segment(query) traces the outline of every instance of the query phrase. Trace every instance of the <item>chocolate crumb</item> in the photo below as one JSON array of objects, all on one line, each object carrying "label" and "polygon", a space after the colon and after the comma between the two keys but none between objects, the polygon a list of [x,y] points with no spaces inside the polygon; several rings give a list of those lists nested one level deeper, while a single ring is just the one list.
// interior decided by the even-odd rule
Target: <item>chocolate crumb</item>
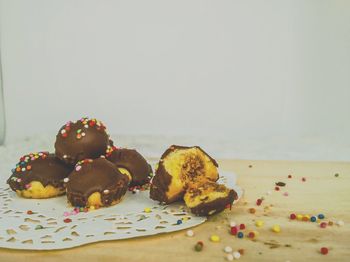
[{"label": "chocolate crumb", "polygon": [[276,186],[278,186],[282,187],[286,185],[284,182],[276,182],[276,184],[275,182]]},{"label": "chocolate crumb", "polygon": [[339,174],[337,173],[336,172],[335,177],[339,177]]}]

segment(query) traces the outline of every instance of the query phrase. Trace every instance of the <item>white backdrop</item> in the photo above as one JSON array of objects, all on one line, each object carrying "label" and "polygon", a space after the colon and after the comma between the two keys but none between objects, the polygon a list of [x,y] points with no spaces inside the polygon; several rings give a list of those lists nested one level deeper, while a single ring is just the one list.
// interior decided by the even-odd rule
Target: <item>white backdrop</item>
[{"label": "white backdrop", "polygon": [[[42,134],[54,134],[65,121],[85,115],[99,118],[105,122],[111,133],[136,137],[140,135],[197,137],[207,137],[213,141],[239,141],[241,149],[248,143],[263,148],[269,143],[270,151],[282,144],[288,143],[277,152],[288,154],[291,145],[296,146],[301,153],[311,145],[318,145],[308,150],[304,158],[311,158],[323,151],[319,158],[334,159],[350,159],[350,139],[350,1],[246,1],[190,1],[186,0],[170,1],[111,1],[101,0],[92,1],[0,0],[1,16],[0,41],[7,123],[7,142],[21,137]],[[240,157],[239,150],[235,156]]]}]

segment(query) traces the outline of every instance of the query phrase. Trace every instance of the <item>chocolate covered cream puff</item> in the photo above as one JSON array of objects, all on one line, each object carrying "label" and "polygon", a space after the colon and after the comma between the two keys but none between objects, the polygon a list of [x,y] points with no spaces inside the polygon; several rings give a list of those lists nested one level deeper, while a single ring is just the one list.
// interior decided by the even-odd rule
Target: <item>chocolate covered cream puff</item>
[{"label": "chocolate covered cream puff", "polygon": [[219,177],[217,168],[218,166],[217,162],[198,146],[190,147],[179,146],[173,145],[164,152],[155,171],[155,175],[151,181],[150,196],[152,199],[168,204],[176,201],[182,198],[190,183],[202,183],[207,180],[216,181]]},{"label": "chocolate covered cream puff", "polygon": [[20,196],[27,198],[49,198],[61,195],[65,193],[64,183],[63,180],[69,175],[72,170],[72,168],[61,161],[56,157],[54,155],[47,152],[38,152],[36,153],[32,153],[21,157],[15,168],[12,170],[12,174],[7,181],[11,189],[17,193]]},{"label": "chocolate covered cream puff", "polygon": [[121,201],[127,190],[131,179],[128,175],[120,172],[115,164],[107,160],[103,156],[97,159],[86,159],[78,162],[75,167],[73,172],[71,173],[66,181],[67,197],[72,206],[79,207],[100,207],[114,205]]},{"label": "chocolate covered cream puff", "polygon": [[149,182],[150,177],[152,173],[152,168],[147,162],[145,158],[138,152],[134,149],[120,148],[113,146],[108,148],[106,158],[113,163],[116,164],[120,172],[129,174],[132,178],[130,186],[141,186]]},{"label": "chocolate covered cream puff", "polygon": [[69,122],[60,129],[56,137],[55,148],[55,152],[56,156],[66,163],[71,165],[75,165],[79,161],[85,159],[92,159],[97,158],[104,154],[105,154],[107,147],[110,143],[109,136],[106,131],[106,127],[101,121],[94,119],[86,118],[86,117],[74,122]]}]

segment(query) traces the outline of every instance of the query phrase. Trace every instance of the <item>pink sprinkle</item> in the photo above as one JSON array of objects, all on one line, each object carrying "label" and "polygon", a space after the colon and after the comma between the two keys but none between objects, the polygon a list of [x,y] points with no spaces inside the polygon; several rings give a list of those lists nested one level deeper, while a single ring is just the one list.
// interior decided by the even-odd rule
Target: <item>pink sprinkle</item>
[{"label": "pink sprinkle", "polygon": [[72,212],[74,216],[75,215],[79,213],[75,210]]},{"label": "pink sprinkle", "polygon": [[76,166],[75,170],[78,171],[82,168],[79,164],[78,166]]},{"label": "pink sprinkle", "polygon": [[288,192],[284,192],[283,194],[284,196],[288,196],[289,195]]},{"label": "pink sprinkle", "polygon": [[63,214],[65,217],[69,216],[69,212],[64,212],[64,214]]},{"label": "pink sprinkle", "polygon": [[32,186],[30,184],[26,184],[25,187],[27,189],[28,189]]},{"label": "pink sprinkle", "polygon": [[18,184],[19,183],[22,181],[19,177],[17,180]]},{"label": "pink sprinkle", "polygon": [[327,227],[327,223],[326,222],[322,222],[320,225],[321,228],[326,228]]}]

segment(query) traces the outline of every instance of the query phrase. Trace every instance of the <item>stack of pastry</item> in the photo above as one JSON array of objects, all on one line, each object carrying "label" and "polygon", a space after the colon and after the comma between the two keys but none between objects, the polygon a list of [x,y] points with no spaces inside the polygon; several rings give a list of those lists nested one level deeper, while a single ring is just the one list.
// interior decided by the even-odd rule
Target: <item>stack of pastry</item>
[{"label": "stack of pastry", "polygon": [[20,158],[10,177],[7,181],[9,185],[19,196],[27,198],[49,198],[58,196],[66,193],[69,203],[76,207],[100,207],[113,205],[121,201],[127,190],[129,185],[141,186],[149,182],[149,177],[152,172],[150,165],[135,149],[118,149],[110,139],[105,126],[101,121],[85,117],[73,122],[69,121],[59,129],[55,143],[55,153],[43,152],[31,153]]},{"label": "stack of pastry", "polygon": [[192,147],[186,147],[173,145],[165,151],[161,158],[155,171],[155,175],[151,182],[150,197],[162,203],[169,204],[179,200],[184,200],[186,205],[194,214],[202,216],[215,214],[222,211],[236,199],[237,195],[235,191],[217,183],[219,176],[217,162],[198,146]]}]

